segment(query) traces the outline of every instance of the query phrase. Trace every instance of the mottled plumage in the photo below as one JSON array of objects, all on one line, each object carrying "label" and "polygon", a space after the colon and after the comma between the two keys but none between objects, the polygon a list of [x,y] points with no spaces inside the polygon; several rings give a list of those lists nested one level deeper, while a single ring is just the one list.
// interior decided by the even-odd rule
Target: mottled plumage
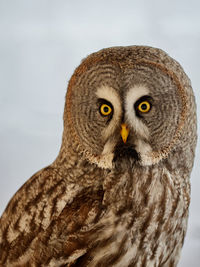
[{"label": "mottled plumage", "polygon": [[196,108],[192,89],[188,78],[179,64],[160,49],[142,46],[129,46],[104,49],[87,57],[75,71],[69,83],[64,114],[64,129],[62,145],[58,156],[52,164],[38,172],[23,185],[10,201],[0,220],[0,266],[79,266],[96,267],[115,266],[119,267],[142,266],[177,266],[186,231],[190,198],[190,184],[189,177],[192,169],[196,142]]}]

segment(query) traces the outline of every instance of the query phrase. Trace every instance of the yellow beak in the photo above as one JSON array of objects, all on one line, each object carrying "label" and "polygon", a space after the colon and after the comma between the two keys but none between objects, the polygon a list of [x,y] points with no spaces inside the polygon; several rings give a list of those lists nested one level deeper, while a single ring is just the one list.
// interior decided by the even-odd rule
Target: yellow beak
[{"label": "yellow beak", "polygon": [[120,132],[123,142],[126,143],[129,133],[129,130],[126,124],[122,123],[124,124],[121,124],[121,131]]}]

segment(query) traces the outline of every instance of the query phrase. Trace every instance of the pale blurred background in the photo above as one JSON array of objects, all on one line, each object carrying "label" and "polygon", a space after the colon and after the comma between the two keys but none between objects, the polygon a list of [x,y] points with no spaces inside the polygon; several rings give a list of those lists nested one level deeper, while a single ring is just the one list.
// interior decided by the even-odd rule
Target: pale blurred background
[{"label": "pale blurred background", "polygon": [[[75,68],[83,58],[89,54],[102,48],[113,46],[140,45],[148,45],[161,48],[169,53],[174,58],[179,61],[191,79],[196,96],[197,107],[200,101],[200,1],[196,0],[170,0],[166,1],[158,0],[142,0],[138,1],[124,0],[103,0],[99,1],[85,0],[0,0],[0,172],[0,215],[10,198],[23,183],[38,170],[52,162],[57,155],[60,147],[63,126],[62,117],[67,84]],[[179,267],[200,267],[200,181],[199,177],[200,169],[200,152],[197,146],[195,166],[191,177],[192,187],[192,200],[190,210],[189,226]]]}]

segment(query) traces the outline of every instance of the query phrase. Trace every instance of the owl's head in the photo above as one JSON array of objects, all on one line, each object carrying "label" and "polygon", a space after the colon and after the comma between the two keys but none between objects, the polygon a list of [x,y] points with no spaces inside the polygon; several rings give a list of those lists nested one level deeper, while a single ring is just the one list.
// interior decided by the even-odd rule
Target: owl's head
[{"label": "owl's head", "polygon": [[113,168],[119,164],[134,165],[132,164],[151,165],[157,163],[161,160],[167,158],[170,153],[178,148],[186,147],[186,143],[190,143],[189,138],[194,139],[192,131],[195,131],[195,123],[193,117],[195,117],[195,104],[190,82],[180,65],[161,50],[155,48],[140,46],[132,46],[130,47],[115,47],[102,50],[87,57],[75,71],[69,83],[64,116],[65,130],[67,137],[85,159],[103,168]]}]

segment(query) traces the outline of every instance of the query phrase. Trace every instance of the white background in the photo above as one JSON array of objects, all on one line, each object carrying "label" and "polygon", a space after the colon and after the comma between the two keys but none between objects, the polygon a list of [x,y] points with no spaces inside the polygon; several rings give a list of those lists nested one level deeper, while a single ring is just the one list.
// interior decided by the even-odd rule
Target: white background
[{"label": "white background", "polygon": [[[23,183],[38,170],[52,162],[57,155],[61,144],[62,128],[62,117],[64,105],[64,99],[68,82],[76,66],[78,66],[81,60],[89,54],[102,48],[113,46],[140,45],[148,45],[162,48],[179,61],[191,79],[196,97],[197,107],[200,102],[200,2],[196,0],[170,0],[166,1],[158,0],[142,0],[138,1],[124,0],[103,0],[99,1],[89,0],[0,0],[0,174],[0,215],[10,198]],[[192,187],[192,200],[190,209],[189,226],[179,267],[200,267],[200,181],[199,177],[200,169],[200,152],[197,146],[195,166],[191,177]]]}]

